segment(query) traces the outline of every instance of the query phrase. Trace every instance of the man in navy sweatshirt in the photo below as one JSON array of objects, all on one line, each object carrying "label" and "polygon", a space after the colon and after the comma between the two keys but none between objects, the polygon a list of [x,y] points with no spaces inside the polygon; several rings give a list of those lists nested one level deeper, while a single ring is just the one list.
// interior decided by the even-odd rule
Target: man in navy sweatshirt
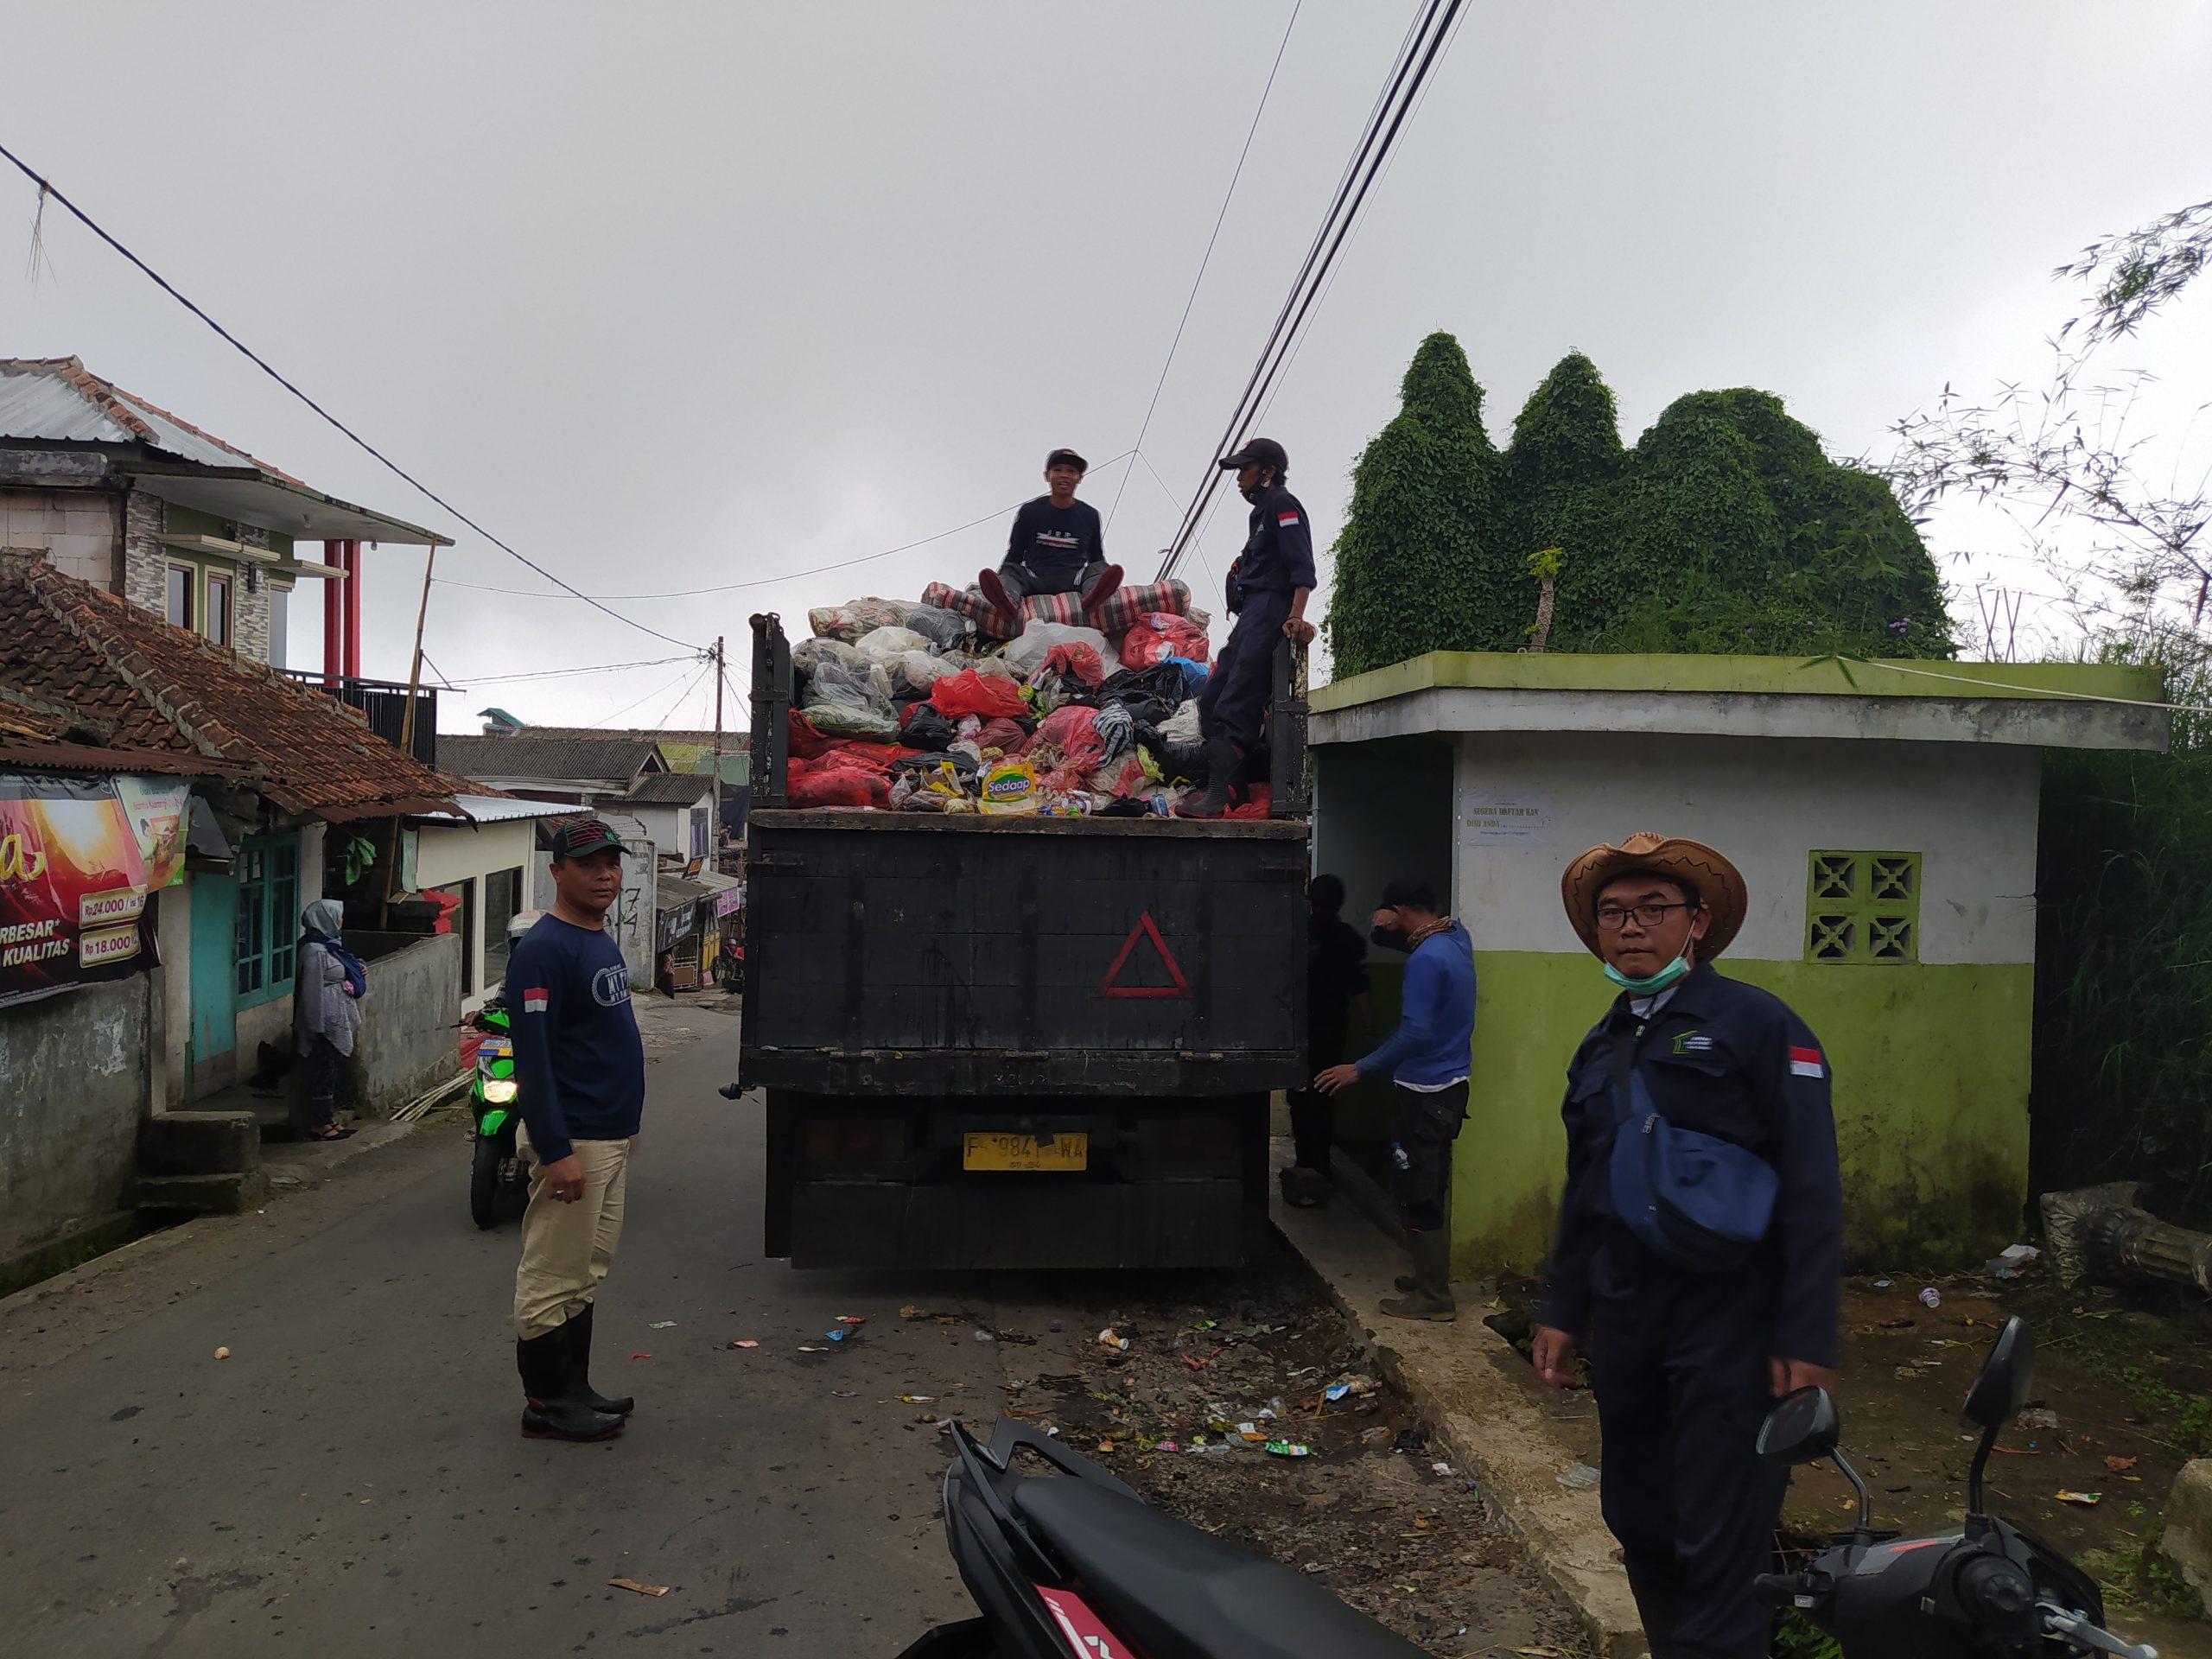
[{"label": "man in navy sweatshirt", "polygon": [[1085,611],[1101,603],[1119,587],[1123,572],[1105,560],[1101,517],[1094,507],[1076,499],[1076,491],[1087,470],[1087,462],[1075,450],[1061,448],[1047,454],[1045,474],[1050,493],[1027,501],[1019,509],[1010,531],[1007,554],[997,570],[979,572],[978,588],[1003,615],[1002,626],[1012,634],[1022,632],[1021,600],[1029,595],[1073,592],[1082,594]]},{"label": "man in navy sweatshirt", "polygon": [[1382,1312],[1398,1318],[1449,1321],[1457,1317],[1449,1282],[1449,1236],[1446,1224],[1452,1147],[1467,1112],[1477,987],[1470,935],[1463,925],[1440,913],[1433,889],[1417,880],[1400,880],[1389,884],[1372,918],[1371,940],[1382,947],[1410,952],[1403,979],[1400,1023],[1389,1038],[1363,1058],[1320,1071],[1313,1087],[1330,1096],[1364,1077],[1389,1076],[1393,1080],[1393,1192],[1408,1236],[1414,1271],[1396,1282],[1404,1297],[1381,1302]]},{"label": "man in navy sweatshirt", "polygon": [[554,906],[513,948],[505,976],[523,1127],[518,1149],[533,1163],[514,1300],[517,1365],[526,1396],[521,1431],[525,1437],[594,1441],[619,1433],[634,1402],[596,1394],[588,1378],[595,1292],[610,1267],[622,1227],[629,1142],[639,1131],[645,1091],[644,1059],[624,957],[603,924],[621,890],[624,844],[604,821],[589,817],[567,823],[555,832],[550,870],[556,893]]}]

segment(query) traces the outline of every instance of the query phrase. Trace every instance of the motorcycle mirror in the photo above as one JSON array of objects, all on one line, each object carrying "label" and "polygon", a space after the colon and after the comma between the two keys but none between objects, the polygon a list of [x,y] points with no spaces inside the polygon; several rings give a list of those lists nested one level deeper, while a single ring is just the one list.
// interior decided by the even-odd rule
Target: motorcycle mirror
[{"label": "motorcycle mirror", "polygon": [[1796,1390],[1783,1399],[1767,1414],[1755,1444],[1758,1455],[1768,1462],[1796,1466],[1833,1458],[1840,1441],[1841,1431],[1839,1414],[1833,1400],[1824,1389],[1811,1387]]},{"label": "motorcycle mirror", "polygon": [[2024,1408],[2034,1386],[2034,1344],[2032,1333],[2024,1319],[2017,1316],[2009,1319],[1988,1353],[1967,1395],[1962,1414],[1967,1421],[1989,1432],[2001,1428]]}]

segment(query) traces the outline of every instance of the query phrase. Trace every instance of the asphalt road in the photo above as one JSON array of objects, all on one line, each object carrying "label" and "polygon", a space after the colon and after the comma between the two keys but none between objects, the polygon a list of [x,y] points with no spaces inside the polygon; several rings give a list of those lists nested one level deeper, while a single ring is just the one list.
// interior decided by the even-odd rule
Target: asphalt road
[{"label": "asphalt road", "polygon": [[[239,1219],[200,1223],[126,1251],[84,1283],[0,1306],[0,1649],[39,1659],[261,1655],[893,1655],[925,1625],[964,1611],[934,1514],[944,1443],[897,1395],[919,1392],[987,1420],[1001,1395],[1000,1354],[967,1329],[899,1321],[898,1296],[929,1291],[913,1277],[798,1275],[758,1255],[761,1154],[756,1109],[715,1093],[734,1071],[736,1020],[702,1014],[699,1040],[654,1046],[645,1130],[632,1168],[628,1229],[600,1308],[595,1382],[640,1397],[632,1427],[613,1443],[581,1447],[521,1440],[508,1320],[518,1229],[478,1234],[465,1213],[466,1147],[457,1128],[438,1125],[357,1160],[325,1185]],[[869,1315],[852,1343],[823,1357],[796,1351],[849,1313]],[[658,1599],[608,1586],[618,1575],[671,1589]],[[988,1290],[971,1284],[957,1293],[986,1322]]]}]

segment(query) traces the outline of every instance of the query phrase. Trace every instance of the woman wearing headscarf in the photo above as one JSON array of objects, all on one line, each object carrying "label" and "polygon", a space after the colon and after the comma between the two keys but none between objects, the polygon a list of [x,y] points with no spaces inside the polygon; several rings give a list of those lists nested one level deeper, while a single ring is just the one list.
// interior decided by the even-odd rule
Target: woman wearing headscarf
[{"label": "woman wearing headscarf", "polygon": [[359,1001],[367,988],[365,966],[341,942],[342,906],[327,898],[312,902],[304,908],[295,995],[295,1018],[298,1052],[306,1060],[311,1118],[309,1137],[329,1141],[349,1137],[353,1131],[339,1127],[335,1120],[335,1096],[340,1058],[352,1054],[361,1017]]}]

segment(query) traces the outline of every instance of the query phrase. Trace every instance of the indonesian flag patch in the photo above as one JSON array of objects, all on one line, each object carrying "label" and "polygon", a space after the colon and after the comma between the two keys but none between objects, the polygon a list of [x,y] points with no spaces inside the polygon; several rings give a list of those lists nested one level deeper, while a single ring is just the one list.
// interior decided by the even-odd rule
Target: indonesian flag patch
[{"label": "indonesian flag patch", "polygon": [[534,988],[524,989],[523,996],[523,1005],[524,1013],[541,1014],[547,1012],[550,997],[550,988]]},{"label": "indonesian flag patch", "polygon": [[1822,1054],[1817,1048],[1793,1046],[1789,1051],[1790,1073],[1794,1076],[1815,1078],[1825,1077]]},{"label": "indonesian flag patch", "polygon": [[1298,525],[1301,522],[1299,514],[1294,511],[1285,511],[1278,513],[1277,521],[1279,528],[1286,528]]}]

